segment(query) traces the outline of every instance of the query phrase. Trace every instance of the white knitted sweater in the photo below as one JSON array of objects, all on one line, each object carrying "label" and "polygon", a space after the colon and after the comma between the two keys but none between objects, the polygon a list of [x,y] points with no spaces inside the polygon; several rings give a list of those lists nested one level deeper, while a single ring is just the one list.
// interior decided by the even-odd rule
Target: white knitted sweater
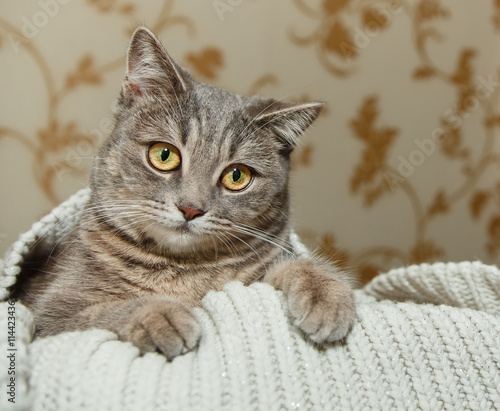
[{"label": "white knitted sweater", "polygon": [[[426,264],[393,270],[378,277],[356,293],[358,304],[358,319],[344,343],[321,348],[311,344],[300,335],[287,319],[285,303],[281,294],[268,285],[259,283],[246,287],[239,283],[229,283],[222,292],[209,292],[196,314],[204,330],[199,348],[169,362],[161,355],[153,353],[142,356],[132,344],[118,341],[113,333],[103,330],[68,333],[32,341],[32,320],[29,311],[19,303],[15,305],[15,351],[8,351],[8,302],[0,302],[0,410],[32,409],[37,410],[248,410],[485,410],[500,409],[500,272],[498,268],[475,262]],[[84,189],[35,225],[15,243],[4,261],[0,286],[5,288],[14,284],[21,263],[36,239],[43,237],[50,245],[70,230],[79,209],[88,198],[88,192]],[[9,402],[10,369],[15,368],[15,403]],[[3,288],[3,300],[9,294]]]}]

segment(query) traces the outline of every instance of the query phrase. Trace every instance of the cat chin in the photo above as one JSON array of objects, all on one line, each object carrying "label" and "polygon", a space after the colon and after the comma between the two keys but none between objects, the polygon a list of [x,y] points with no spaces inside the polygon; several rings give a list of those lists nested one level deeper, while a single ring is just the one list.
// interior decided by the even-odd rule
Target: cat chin
[{"label": "cat chin", "polygon": [[192,238],[192,236],[186,236],[175,236],[171,237],[167,240],[159,244],[163,249],[168,250],[170,254],[175,255],[181,255],[190,254],[194,253],[198,251],[206,251],[207,243],[210,240],[207,238]]},{"label": "cat chin", "polygon": [[166,251],[168,251],[172,254],[186,254],[195,252],[198,250],[206,250],[207,246],[213,242],[210,235],[194,233],[190,231],[178,230],[158,230],[150,233],[150,237],[154,240],[157,245]]}]

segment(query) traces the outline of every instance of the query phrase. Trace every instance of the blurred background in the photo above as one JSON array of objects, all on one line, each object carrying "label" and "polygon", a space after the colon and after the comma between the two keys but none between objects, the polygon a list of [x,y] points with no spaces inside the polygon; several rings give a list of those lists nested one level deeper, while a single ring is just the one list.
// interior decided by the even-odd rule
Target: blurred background
[{"label": "blurred background", "polygon": [[17,237],[56,205],[87,184],[87,173],[96,150],[113,126],[111,111],[124,76],[125,54],[130,35],[138,24],[145,24],[158,35],[173,58],[189,69],[196,78],[241,94],[258,94],[296,101],[319,100],[328,103],[328,107],[308,133],[293,158],[293,217],[297,231],[308,245],[360,274],[364,281],[392,267],[428,261],[481,260],[488,263],[500,262],[500,77],[500,1],[382,0],[173,0],[151,1],[127,0],[41,0],[34,2],[7,0],[0,2],[0,251],[2,255]]}]

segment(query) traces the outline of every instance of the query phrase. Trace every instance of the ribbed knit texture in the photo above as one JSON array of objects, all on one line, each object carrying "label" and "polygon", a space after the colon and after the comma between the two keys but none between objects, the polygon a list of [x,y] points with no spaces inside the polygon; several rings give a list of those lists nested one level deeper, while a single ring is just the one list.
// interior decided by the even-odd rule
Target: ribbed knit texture
[{"label": "ribbed knit texture", "polygon": [[[198,349],[168,362],[159,354],[139,355],[138,349],[130,344],[118,341],[113,333],[103,330],[67,333],[30,342],[32,333],[32,320],[28,310],[16,303],[17,399],[15,407],[7,402],[5,386],[8,380],[5,338],[1,337],[0,370],[0,409],[67,410],[337,410],[500,410],[500,272],[496,267],[474,262],[418,265],[394,270],[378,277],[356,294],[358,301],[358,319],[345,342],[321,348],[311,344],[290,324],[282,294],[266,284],[259,283],[246,287],[237,282],[228,284],[223,291],[209,293],[196,313],[204,331]],[[37,224],[15,244],[6,259],[1,280],[4,287],[13,284],[19,271],[18,266],[37,238],[52,233],[46,238],[50,244],[69,232],[78,209],[88,197],[88,190],[75,196]],[[6,330],[7,303],[0,303],[0,330]]]}]

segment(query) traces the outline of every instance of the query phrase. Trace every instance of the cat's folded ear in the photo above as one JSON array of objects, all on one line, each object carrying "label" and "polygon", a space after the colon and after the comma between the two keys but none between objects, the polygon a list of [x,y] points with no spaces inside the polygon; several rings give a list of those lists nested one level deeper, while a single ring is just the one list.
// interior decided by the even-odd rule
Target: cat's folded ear
[{"label": "cat's folded ear", "polygon": [[300,142],[300,137],[303,133],[316,119],[326,104],[318,102],[309,102],[296,104],[283,102],[276,100],[270,103],[266,102],[263,110],[253,119],[260,129],[270,129],[278,138],[284,146],[286,150],[291,151]]},{"label": "cat's folded ear", "polygon": [[178,99],[187,90],[187,81],[189,81],[189,74],[178,65],[168,54],[161,43],[151,31],[144,27],[140,26],[135,31],[132,36],[128,50],[127,57],[127,69],[125,81],[123,83],[122,98],[133,104],[137,99],[146,98],[156,98],[154,97]]}]

